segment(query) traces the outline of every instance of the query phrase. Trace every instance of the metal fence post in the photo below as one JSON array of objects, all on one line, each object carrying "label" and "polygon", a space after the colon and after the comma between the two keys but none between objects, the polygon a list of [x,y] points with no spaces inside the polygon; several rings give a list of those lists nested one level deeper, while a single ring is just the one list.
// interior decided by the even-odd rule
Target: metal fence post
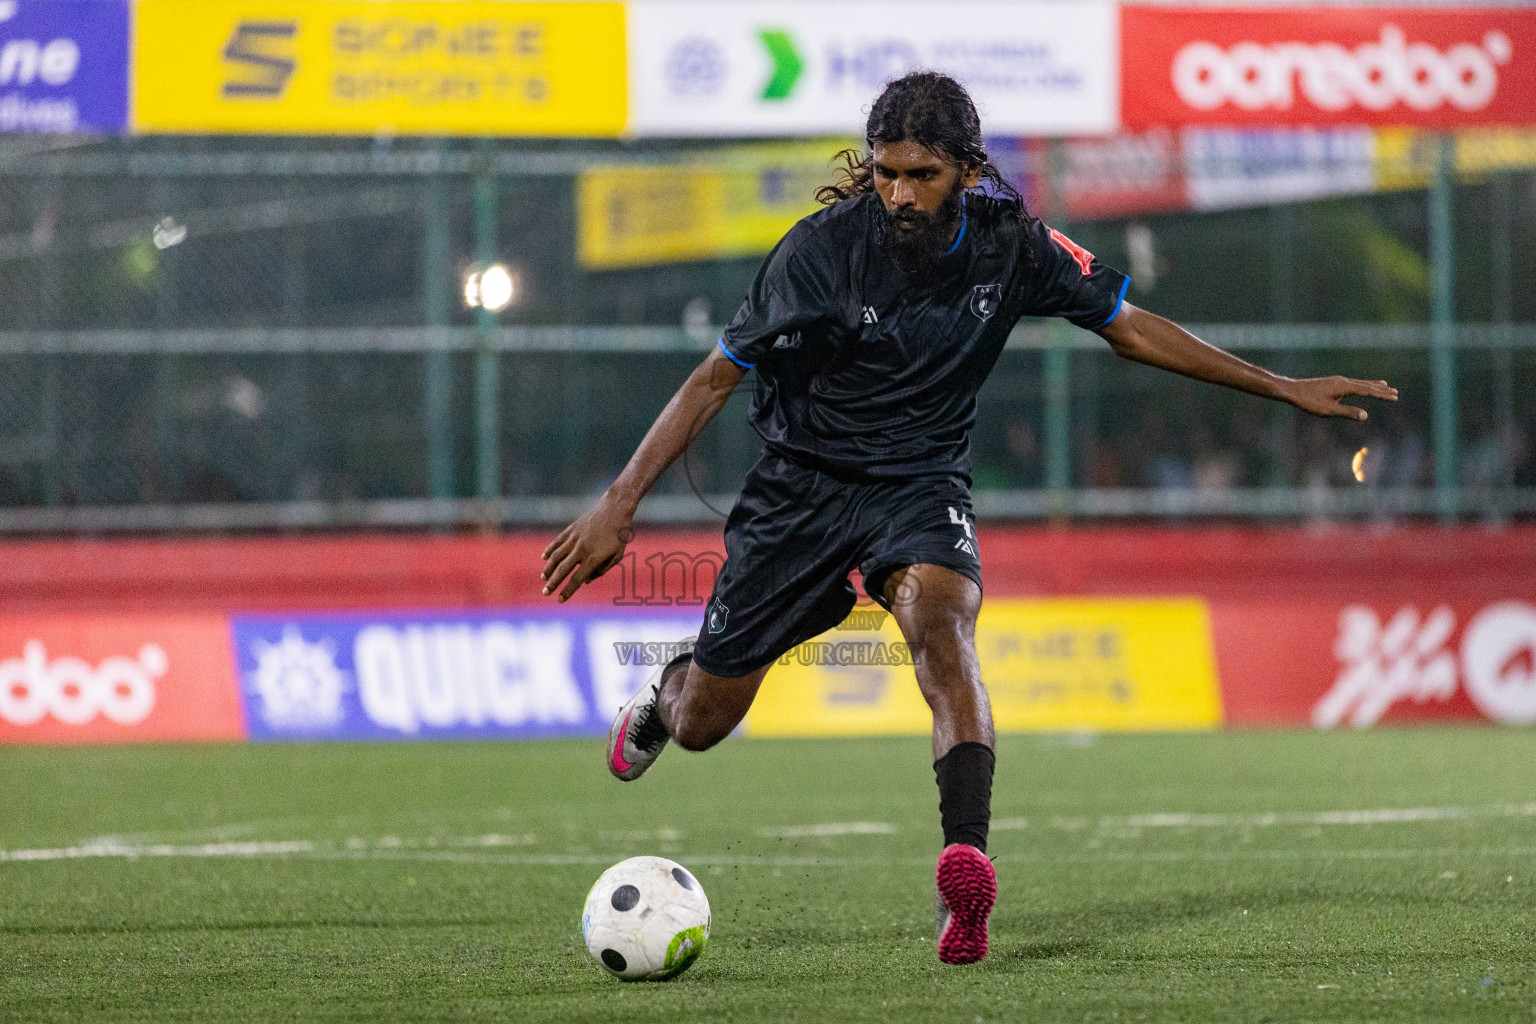
[{"label": "metal fence post", "polygon": [[1513,191],[1512,172],[1494,174],[1492,185],[1490,286],[1491,294],[1491,322],[1497,325],[1495,359],[1496,414],[1503,434],[1502,442],[1506,446],[1500,483],[1507,488],[1514,485],[1515,458],[1512,448],[1516,427],[1514,405],[1514,372],[1513,349],[1510,343],[1512,312],[1512,285]]},{"label": "metal fence post", "polygon": [[[63,468],[67,455],[65,433],[62,428],[62,398],[63,356],[51,355],[42,357],[42,383],[39,396],[38,425],[45,456],[41,467],[43,499],[47,505],[56,506],[63,502],[65,486]],[[40,330],[57,329],[62,326],[64,302],[62,292],[64,277],[62,258],[55,244],[51,240],[40,256],[40,285],[34,323]],[[39,217],[60,216],[63,199],[59,181],[45,182],[39,190]]]},{"label": "metal fence post", "polygon": [[1435,482],[1437,509],[1441,523],[1447,525],[1454,523],[1459,502],[1457,378],[1454,346],[1455,340],[1453,203],[1455,140],[1450,133],[1439,136],[1433,177],[1429,195],[1429,236],[1432,305],[1431,356]]},{"label": "metal fence post", "polygon": [[[453,470],[452,373],[452,353],[435,348],[426,353],[424,371],[423,426],[426,437],[428,492],[431,499],[444,500],[454,498]],[[450,298],[446,274],[450,261],[450,236],[444,178],[440,173],[426,177],[424,182],[422,287],[424,322],[431,327],[444,328],[450,324]]]},{"label": "metal fence post", "polygon": [[[1270,318],[1273,323],[1286,324],[1294,322],[1294,267],[1296,256],[1296,208],[1290,204],[1278,204],[1270,207]],[[1290,453],[1294,451],[1296,408],[1284,403],[1276,403],[1270,411],[1269,440],[1271,455],[1265,482],[1267,486],[1279,487],[1294,483]],[[1281,375],[1291,376],[1297,373],[1297,354],[1291,349],[1274,350],[1272,368]]]},{"label": "metal fence post", "polygon": [[[491,344],[497,316],[482,306],[476,309],[475,414],[477,446],[476,473],[476,495],[487,503],[498,497],[500,492],[500,472],[499,359]],[[496,261],[498,205],[497,183],[487,147],[482,150],[485,160],[474,180],[474,208],[476,263],[482,270]]]},{"label": "metal fence post", "polygon": [[[181,390],[178,361],[174,354],[167,353],[158,357],[155,378],[154,416],[157,456],[160,462],[159,469],[160,501],[184,500],[182,469],[186,459],[185,443],[182,438],[179,410]],[[155,267],[155,326],[162,330],[171,329],[177,317],[176,300],[177,281],[175,271],[179,254],[168,248],[157,252]],[[173,212],[173,197],[170,179],[163,177],[155,178],[152,194],[156,207],[162,216]]]},{"label": "metal fence post", "polygon": [[[1067,515],[1067,498],[1071,483],[1071,394],[1069,332],[1072,328],[1063,319],[1052,320],[1048,346],[1043,354],[1044,396],[1044,423],[1043,438],[1046,485],[1051,517],[1057,519]],[[1064,140],[1052,139],[1047,142],[1046,159],[1047,194],[1052,200],[1065,195],[1066,159]],[[1048,215],[1066,214],[1064,202],[1048,202]]]},{"label": "metal fence post", "polygon": [[1065,514],[1067,493],[1071,485],[1071,451],[1070,354],[1068,333],[1072,328],[1063,320],[1054,320],[1052,324],[1049,347],[1044,352],[1044,398],[1045,412],[1044,449],[1046,468],[1046,482],[1055,515]]}]

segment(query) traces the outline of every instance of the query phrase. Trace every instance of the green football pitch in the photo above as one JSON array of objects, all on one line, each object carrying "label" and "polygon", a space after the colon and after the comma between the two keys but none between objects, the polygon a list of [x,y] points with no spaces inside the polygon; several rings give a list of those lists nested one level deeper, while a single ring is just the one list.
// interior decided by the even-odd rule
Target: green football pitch
[{"label": "green football pitch", "polygon": [[[1536,1011],[1536,732],[1406,729],[1356,733],[1251,733],[1117,737],[1008,737],[999,746],[992,845],[1001,884],[990,957],[973,968],[942,967],[933,954],[932,871],[941,838],[926,740],[731,741],[702,756],[670,749],[648,777],[624,786],[605,775],[599,742],[0,750],[0,1021],[427,1020],[661,1022],[726,1021],[1532,1021]],[[619,984],[590,961],[577,936],[582,899],[607,864],[643,852],[681,860],[703,880],[715,914],[708,952],[685,976],[665,984]]]}]

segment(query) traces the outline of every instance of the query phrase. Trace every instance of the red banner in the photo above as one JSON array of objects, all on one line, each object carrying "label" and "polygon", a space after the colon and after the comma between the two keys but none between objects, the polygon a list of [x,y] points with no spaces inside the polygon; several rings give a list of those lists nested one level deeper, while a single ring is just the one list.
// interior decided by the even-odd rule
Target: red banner
[{"label": "red banner", "polygon": [[[554,531],[508,535],[15,542],[0,545],[0,743],[234,740],[244,736],[228,614],[258,610],[519,607],[570,611],[608,609],[620,617],[662,612],[699,623],[723,555],[719,529],[675,531],[642,528],[622,562],[562,607],[540,593],[540,553]],[[1225,724],[1352,728],[1421,719],[1536,724],[1536,528],[1137,529],[983,528],[978,530],[987,597],[1195,597],[1208,607]],[[297,699],[319,692],[305,662],[282,659],[303,647],[278,630],[262,648],[275,656],[269,682]]]},{"label": "red banner", "polygon": [[1061,209],[1068,219],[1100,219],[1188,209],[1190,205],[1180,141],[1171,131],[1158,129],[1142,134],[1125,133],[1100,139],[1089,138],[1068,140],[1063,147],[1064,167],[1059,183],[1062,193],[1052,208]]},{"label": "red banner", "polygon": [[1287,124],[1334,125],[1398,125],[1434,128],[1536,122],[1536,12],[1529,8],[1296,7],[1243,9],[1128,6],[1121,11],[1122,79],[1122,123],[1129,128],[1181,125],[1264,126]]},{"label": "red banner", "polygon": [[1483,605],[1437,602],[1428,594],[1423,602],[1334,604],[1255,602],[1221,602],[1212,610],[1227,725],[1311,725],[1319,728],[1366,727],[1380,723],[1437,720],[1479,720],[1522,725],[1536,724],[1536,603],[1508,599]]},{"label": "red banner", "polygon": [[227,622],[223,616],[75,616],[0,618],[0,743],[88,743],[150,741],[219,741],[245,738],[235,682]]}]

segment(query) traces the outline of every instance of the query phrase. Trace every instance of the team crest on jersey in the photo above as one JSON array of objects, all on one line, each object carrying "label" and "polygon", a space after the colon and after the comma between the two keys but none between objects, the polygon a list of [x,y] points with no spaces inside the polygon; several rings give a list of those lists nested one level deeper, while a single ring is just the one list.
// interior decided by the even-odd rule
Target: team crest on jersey
[{"label": "team crest on jersey", "polygon": [[718,598],[713,600],[709,610],[707,623],[709,632],[713,634],[722,632],[726,628],[728,613],[728,609]]},{"label": "team crest on jersey", "polygon": [[997,311],[1001,303],[1002,291],[1001,284],[975,285],[972,294],[970,304],[971,312],[982,320],[986,320]]}]

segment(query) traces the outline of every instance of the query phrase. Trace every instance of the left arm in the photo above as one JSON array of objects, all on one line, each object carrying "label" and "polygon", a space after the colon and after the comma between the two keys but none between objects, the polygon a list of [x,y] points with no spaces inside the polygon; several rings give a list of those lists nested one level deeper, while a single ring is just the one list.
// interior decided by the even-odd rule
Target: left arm
[{"label": "left arm", "polygon": [[1399,392],[1384,381],[1363,381],[1336,376],[1298,380],[1278,375],[1203,342],[1173,322],[1125,302],[1113,322],[1099,331],[1117,355],[1197,379],[1285,402],[1316,415],[1346,417],[1362,421],[1367,418],[1366,410],[1339,402],[1340,397],[1354,395],[1396,401]]}]

